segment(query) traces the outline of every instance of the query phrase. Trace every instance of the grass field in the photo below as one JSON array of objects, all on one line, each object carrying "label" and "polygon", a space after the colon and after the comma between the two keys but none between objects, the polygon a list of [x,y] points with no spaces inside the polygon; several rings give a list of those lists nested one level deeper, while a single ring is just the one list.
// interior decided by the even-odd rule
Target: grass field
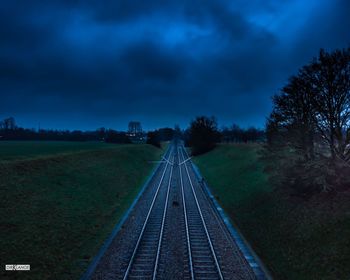
[{"label": "grass field", "polygon": [[57,154],[69,153],[78,152],[89,150],[108,148],[114,147],[109,144],[98,142],[75,142],[53,141],[0,141],[0,161],[16,160],[27,159],[27,158],[31,159],[35,157],[51,156]]},{"label": "grass field", "polygon": [[[148,161],[158,159],[163,151],[148,145],[106,145],[99,143],[16,142],[12,143],[0,142],[0,158],[5,160],[0,161],[0,241],[1,279],[78,279],[122,215],[133,199],[154,166]],[[4,264],[31,264],[31,272],[4,272]]]},{"label": "grass field", "polygon": [[195,158],[195,162],[208,182],[214,194],[234,222],[240,229],[276,279],[310,280],[319,279],[350,279],[350,193],[326,194],[320,194],[307,201],[299,198],[292,198],[281,191],[272,189],[268,182],[268,178],[263,169],[263,163],[258,160],[258,152],[261,148],[257,145],[245,145],[222,145],[207,154]]}]

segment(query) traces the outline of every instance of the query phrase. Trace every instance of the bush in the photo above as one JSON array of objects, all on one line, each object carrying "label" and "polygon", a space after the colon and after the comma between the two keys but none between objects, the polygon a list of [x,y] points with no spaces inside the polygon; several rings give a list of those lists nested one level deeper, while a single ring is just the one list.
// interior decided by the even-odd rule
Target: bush
[{"label": "bush", "polygon": [[201,154],[207,152],[211,150],[215,147],[217,142],[220,141],[220,135],[217,128],[217,123],[214,117],[209,118],[204,116],[200,116],[193,121],[191,123],[189,130],[188,130],[187,145],[192,148],[192,154],[195,155]]},{"label": "bush", "polygon": [[147,144],[149,144],[159,148],[161,147],[160,138],[158,133],[156,132],[158,131],[151,131],[147,133]]},{"label": "bush", "polygon": [[117,143],[122,144],[131,143],[131,142],[127,135],[123,132],[119,132],[112,130],[108,130],[106,134],[105,142],[110,143]]}]

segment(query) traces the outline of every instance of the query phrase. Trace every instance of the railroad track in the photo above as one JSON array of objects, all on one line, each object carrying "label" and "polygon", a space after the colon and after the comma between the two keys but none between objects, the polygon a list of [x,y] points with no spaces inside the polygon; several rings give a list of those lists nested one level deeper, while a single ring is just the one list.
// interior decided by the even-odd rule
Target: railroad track
[{"label": "railroad track", "polygon": [[[171,149],[167,160],[165,157],[166,163],[156,191],[137,241],[131,257],[123,277],[124,280],[129,279],[156,279],[161,246],[167,209],[170,188],[173,170],[173,165],[169,159],[175,160]],[[164,187],[164,182],[166,182],[166,187]]]},{"label": "railroad track", "polygon": [[[211,236],[212,241],[216,244],[216,250],[221,253],[219,254],[219,258],[226,258],[227,255],[225,253],[229,252],[229,255],[236,255],[235,262],[236,260],[235,266],[238,268],[242,268],[248,265],[248,261],[243,256],[242,252],[237,253],[238,248],[236,242],[231,234],[228,229],[226,225],[215,206],[210,199],[203,187],[202,182],[197,184],[197,193],[200,198],[201,202],[205,207],[207,211],[206,215],[215,226],[209,226],[209,233]],[[259,270],[255,276],[253,272],[247,273],[243,276],[232,276],[232,269],[227,269],[225,260],[224,262],[222,273],[225,279],[237,278],[240,279],[252,279],[267,280],[263,271]],[[191,175],[192,180],[198,180],[197,176],[193,169],[192,163],[189,163],[189,168]],[[183,148],[184,154],[187,158],[190,158],[187,153],[188,152]],[[234,273],[241,274],[240,269],[239,269]]]},{"label": "railroad track", "polygon": [[[201,280],[228,279],[255,279],[254,275],[250,269],[248,264],[237,248],[220,218],[215,214],[215,210],[198,183],[197,178],[193,172],[189,158],[183,146],[172,144],[169,152],[164,160],[165,165],[161,172],[160,179],[150,200],[151,202],[146,216],[126,268],[123,273],[122,279],[179,279],[166,270],[173,264],[167,261],[174,245],[170,245],[175,233],[182,241],[175,250],[183,261],[183,272],[181,279]],[[181,221],[179,227],[175,228],[170,226],[174,221],[174,216]],[[174,210],[174,197],[180,196],[176,204],[178,210]],[[235,261],[227,261],[233,257]],[[173,203],[169,203],[170,199],[173,199]]]},{"label": "railroad track", "polygon": [[[183,151],[183,146],[178,149],[178,154],[184,164],[181,164],[179,169],[183,204],[183,209],[186,228],[186,237],[188,260],[188,267],[190,279],[224,279],[222,270],[218,260],[218,255],[214,248],[199,202],[188,169],[186,160]],[[184,184],[185,180],[189,183],[185,188]]]}]

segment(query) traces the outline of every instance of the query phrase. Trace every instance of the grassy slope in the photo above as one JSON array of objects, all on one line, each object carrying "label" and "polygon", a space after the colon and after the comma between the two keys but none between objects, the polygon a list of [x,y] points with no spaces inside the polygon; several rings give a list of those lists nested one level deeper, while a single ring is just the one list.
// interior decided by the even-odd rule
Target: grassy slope
[{"label": "grassy slope", "polygon": [[111,145],[110,148],[84,151],[60,154],[31,159],[0,162],[0,195],[1,199],[0,212],[0,252],[1,268],[6,264],[18,263],[31,264],[31,272],[10,273],[3,275],[12,279],[16,276],[20,279],[77,279],[85,270],[88,264],[134,197],[153,167],[148,161],[159,158],[162,151],[148,145]]},{"label": "grassy slope", "polygon": [[210,153],[197,157],[195,161],[220,202],[230,216],[239,227],[253,247],[269,268],[276,279],[350,279],[350,193],[344,193],[331,196],[322,194],[308,201],[292,198],[281,192],[272,190],[268,183],[268,179],[263,170],[263,164],[257,160],[259,146],[243,145],[222,145]]}]

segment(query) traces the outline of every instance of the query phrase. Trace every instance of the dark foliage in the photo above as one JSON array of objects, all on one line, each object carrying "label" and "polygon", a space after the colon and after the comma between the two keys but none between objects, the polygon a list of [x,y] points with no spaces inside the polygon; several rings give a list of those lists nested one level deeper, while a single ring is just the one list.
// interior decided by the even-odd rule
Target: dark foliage
[{"label": "dark foliage", "polygon": [[147,144],[149,144],[159,148],[161,147],[161,143],[159,135],[157,132],[158,131],[151,131],[147,133]]},{"label": "dark foliage", "polygon": [[158,136],[160,141],[171,141],[174,137],[174,129],[170,128],[161,128],[155,131],[156,132]]},{"label": "dark foliage", "polygon": [[161,142],[167,141],[171,141],[175,136],[175,130],[171,128],[160,128],[160,129],[148,132],[147,135],[147,144],[149,144],[153,145],[157,147],[161,147]]},{"label": "dark foliage", "polygon": [[15,119],[12,117],[8,117],[10,118],[6,118],[2,121],[0,121],[0,130],[14,130],[16,127]]},{"label": "dark foliage", "polygon": [[273,100],[274,108],[267,122],[266,130],[267,134],[267,144],[266,155],[270,160],[278,177],[285,178],[281,185],[290,186],[299,194],[310,194],[321,191],[335,190],[348,185],[348,181],[343,174],[350,171],[350,49],[340,51],[338,50],[330,53],[321,50],[319,56],[299,71],[298,75],[292,77],[289,82]]},{"label": "dark foliage", "polygon": [[107,130],[105,136],[105,142],[110,143],[127,143],[131,143],[131,141],[129,137],[127,136],[125,132],[120,132],[112,130]]},{"label": "dark foliage", "polygon": [[201,154],[209,151],[213,149],[216,145],[216,143],[220,141],[220,134],[217,127],[217,120],[213,117],[208,118],[204,116],[200,116],[191,122],[190,127],[187,132],[185,136],[186,137],[187,145],[191,147],[193,155]]},{"label": "dark foliage", "polygon": [[232,143],[238,143],[257,142],[263,142],[265,139],[265,131],[254,127],[251,127],[247,129],[240,128],[238,125],[235,124],[230,127],[225,127],[220,131],[221,135],[221,138],[223,142]]},{"label": "dark foliage", "polygon": [[27,129],[16,126],[14,118],[8,118],[1,122],[0,123],[0,140],[34,140],[57,141],[104,141],[110,143],[131,143],[125,132],[118,132],[114,130],[102,128],[94,131],[84,131],[76,130],[72,131],[66,130],[49,130],[43,129],[37,130],[31,129]]}]

